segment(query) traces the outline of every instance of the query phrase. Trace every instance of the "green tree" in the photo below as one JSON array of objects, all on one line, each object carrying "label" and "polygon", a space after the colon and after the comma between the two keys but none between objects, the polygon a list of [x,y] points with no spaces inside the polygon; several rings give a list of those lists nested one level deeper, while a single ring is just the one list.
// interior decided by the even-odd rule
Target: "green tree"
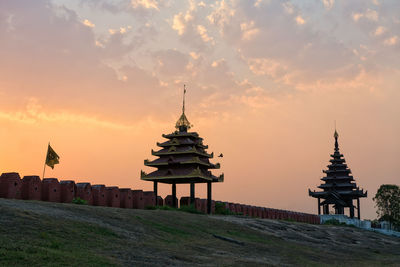
[{"label": "green tree", "polygon": [[383,184],[385,185],[381,185],[373,199],[376,202],[377,212],[380,220],[385,220],[390,222],[398,226],[400,225],[400,187],[396,185]]}]

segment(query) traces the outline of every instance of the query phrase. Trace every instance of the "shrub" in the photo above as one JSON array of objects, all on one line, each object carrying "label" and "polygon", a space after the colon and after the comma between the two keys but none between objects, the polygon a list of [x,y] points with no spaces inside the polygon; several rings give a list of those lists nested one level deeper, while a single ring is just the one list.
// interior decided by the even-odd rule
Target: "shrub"
[{"label": "shrub", "polygon": [[215,205],[215,214],[220,215],[232,215],[235,213],[233,213],[228,209],[226,209],[224,203],[218,202],[216,202]]},{"label": "shrub", "polygon": [[86,205],[87,203],[87,201],[78,197],[76,199],[75,197],[72,201],[73,204]]}]

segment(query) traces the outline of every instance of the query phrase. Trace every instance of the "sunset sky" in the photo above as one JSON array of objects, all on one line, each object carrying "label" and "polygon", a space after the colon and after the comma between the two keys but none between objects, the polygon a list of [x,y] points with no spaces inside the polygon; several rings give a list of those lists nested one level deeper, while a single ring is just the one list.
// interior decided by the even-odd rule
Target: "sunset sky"
[{"label": "sunset sky", "polygon": [[[157,149],[156,142],[164,141],[160,134],[172,133],[181,112],[183,84],[187,85],[186,114],[193,127],[209,146],[209,152],[223,153],[225,157],[214,159],[222,165],[215,174],[225,173],[225,182],[213,185],[213,199],[276,208],[317,213],[317,200],[308,196],[308,188],[317,189],[334,148],[334,120],[337,124],[340,148],[359,186],[368,191],[368,199],[361,199],[361,217],[375,219],[376,214],[372,198],[382,183],[400,184],[400,0],[312,0],[308,1],[238,0],[215,1],[169,0],[52,0],[2,0],[0,4],[0,172],[19,172],[21,176],[35,174],[41,176],[48,141],[62,158],[53,171],[49,167],[45,176],[138,189],[152,190],[152,183],[140,181],[140,170],[151,171],[143,163],[143,159],[152,159],[151,149]],[[177,185],[178,196],[189,195],[189,185]],[[169,185],[159,185],[159,194],[164,197],[172,191]],[[197,197],[206,197],[206,185],[197,185]]]}]

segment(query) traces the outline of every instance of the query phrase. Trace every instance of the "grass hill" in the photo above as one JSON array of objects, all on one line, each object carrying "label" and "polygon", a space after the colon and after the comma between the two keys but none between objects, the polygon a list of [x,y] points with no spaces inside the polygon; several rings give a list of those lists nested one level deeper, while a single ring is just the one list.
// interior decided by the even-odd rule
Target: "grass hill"
[{"label": "grass hill", "polygon": [[165,210],[136,210],[31,201],[0,199],[0,266],[52,266],[56,265],[77,266],[100,266],[109,265],[124,266],[171,265],[176,266],[209,265],[252,265],[337,266],[349,265],[358,266],[400,266],[400,239],[349,227],[325,225],[313,225],[283,221],[247,218],[240,216],[212,216]]}]

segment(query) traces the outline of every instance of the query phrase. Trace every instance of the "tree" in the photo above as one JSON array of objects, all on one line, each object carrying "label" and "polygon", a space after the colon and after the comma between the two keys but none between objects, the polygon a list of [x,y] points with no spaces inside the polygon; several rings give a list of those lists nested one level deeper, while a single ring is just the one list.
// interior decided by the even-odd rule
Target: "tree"
[{"label": "tree", "polygon": [[385,220],[390,222],[398,226],[400,225],[400,187],[396,185],[383,184],[385,185],[381,185],[373,199],[376,202],[377,212],[380,220]]}]

